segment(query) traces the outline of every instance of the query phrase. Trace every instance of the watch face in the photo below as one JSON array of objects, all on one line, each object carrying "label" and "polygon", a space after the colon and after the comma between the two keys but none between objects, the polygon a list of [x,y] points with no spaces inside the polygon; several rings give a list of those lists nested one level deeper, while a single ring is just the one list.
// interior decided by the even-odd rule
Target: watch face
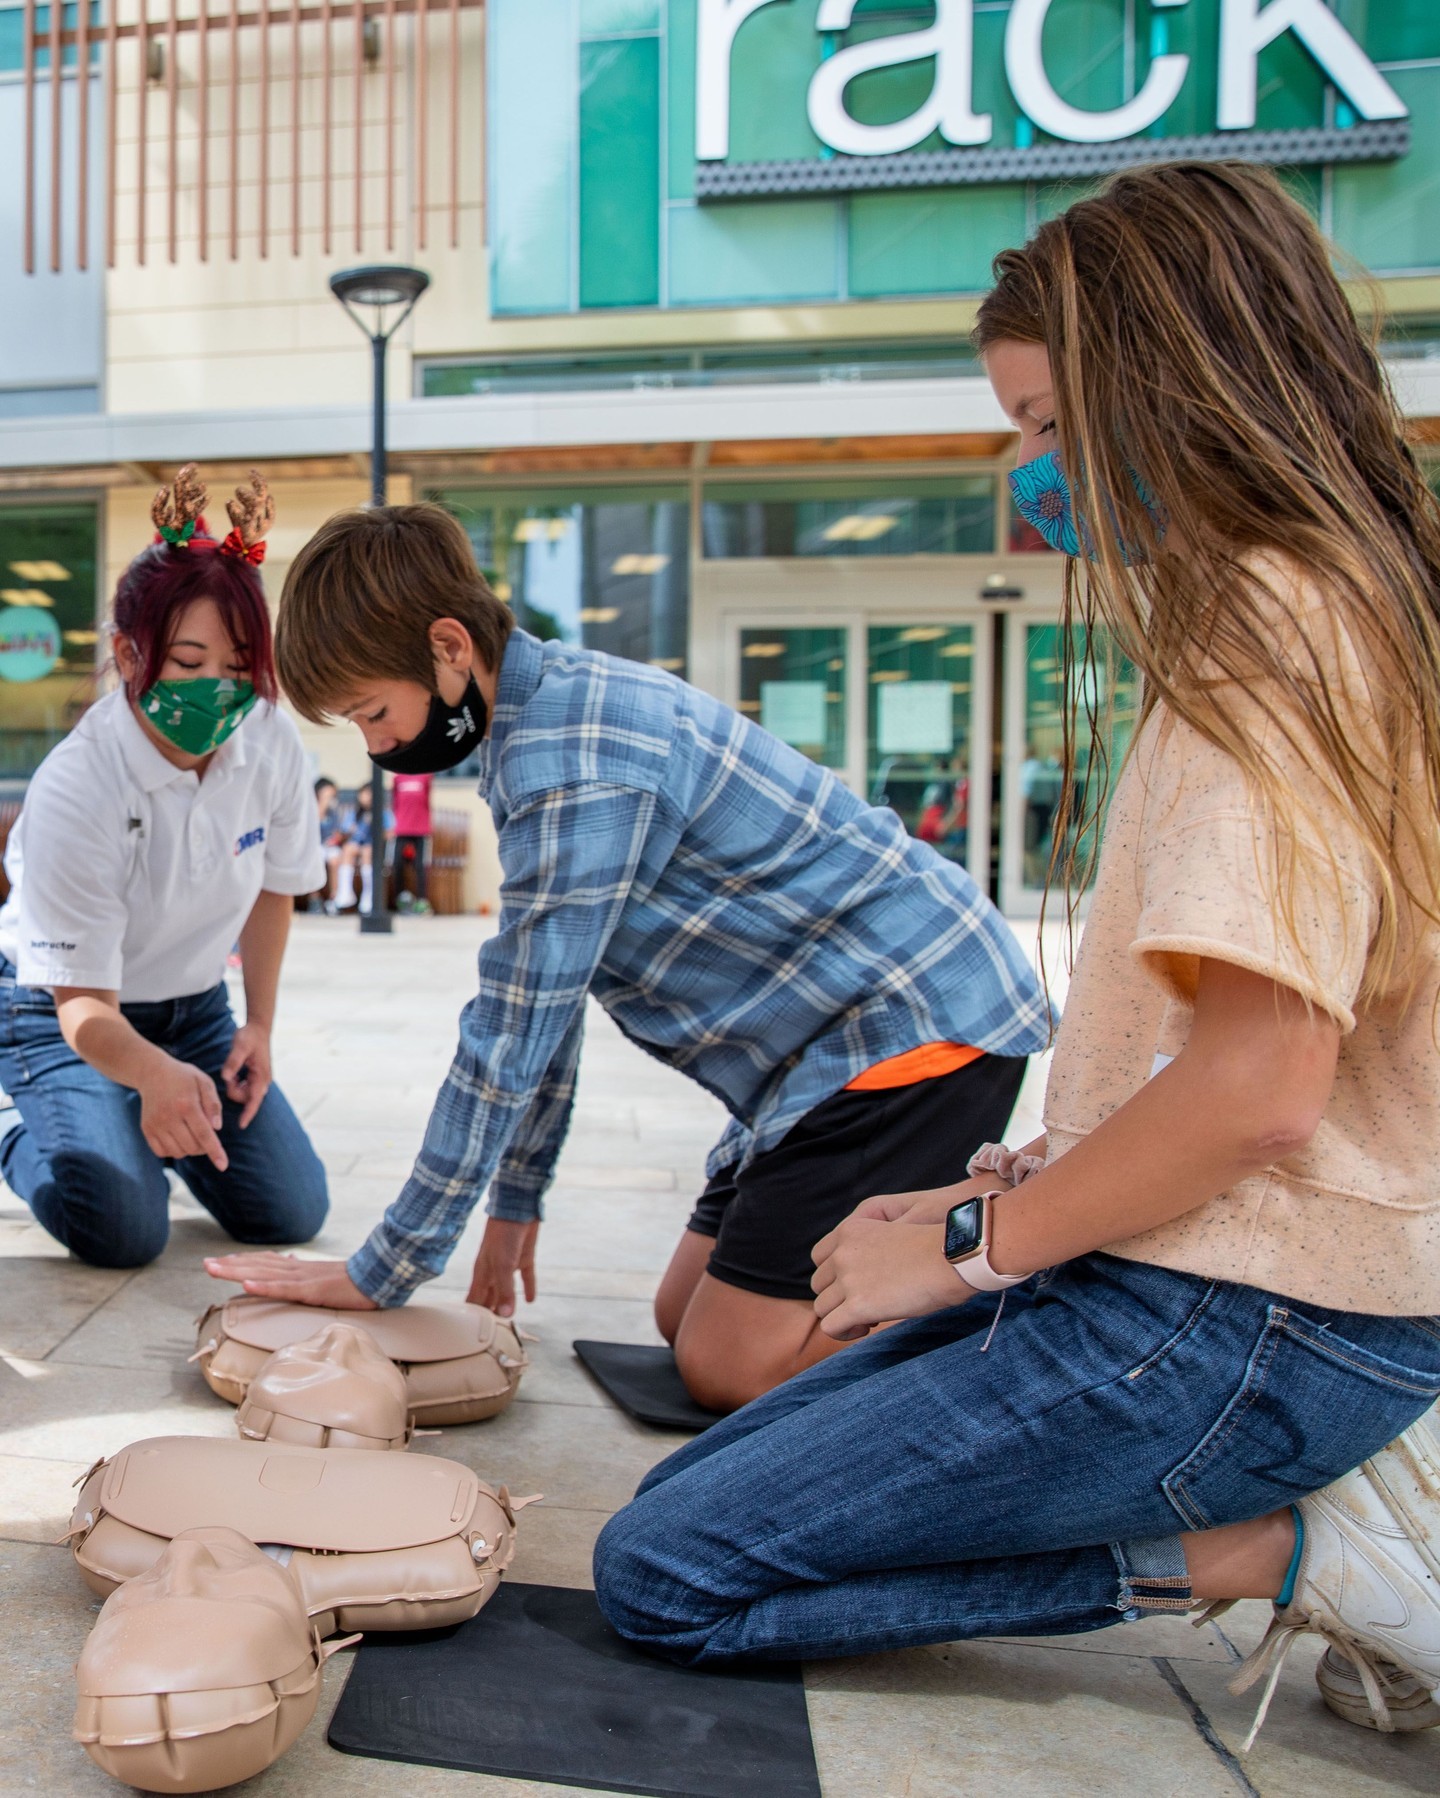
[{"label": "watch face", "polygon": [[980,1196],[953,1206],[947,1215],[944,1248],[945,1258],[953,1263],[973,1254],[983,1245],[983,1203]]}]

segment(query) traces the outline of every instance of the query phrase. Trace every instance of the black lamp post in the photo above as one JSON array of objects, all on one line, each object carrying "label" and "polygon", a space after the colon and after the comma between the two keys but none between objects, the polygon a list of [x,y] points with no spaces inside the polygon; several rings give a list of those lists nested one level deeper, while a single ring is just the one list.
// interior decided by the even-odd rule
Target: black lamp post
[{"label": "black lamp post", "polygon": [[[377,265],[339,271],[330,277],[330,289],[371,343],[373,359],[373,415],[371,469],[371,505],[382,506],[386,503],[386,353],[389,340],[406,320],[431,281],[427,273],[407,266]],[[383,769],[371,761],[372,898],[370,912],[360,911],[361,933],[391,933],[393,926],[386,900],[386,872]]]}]

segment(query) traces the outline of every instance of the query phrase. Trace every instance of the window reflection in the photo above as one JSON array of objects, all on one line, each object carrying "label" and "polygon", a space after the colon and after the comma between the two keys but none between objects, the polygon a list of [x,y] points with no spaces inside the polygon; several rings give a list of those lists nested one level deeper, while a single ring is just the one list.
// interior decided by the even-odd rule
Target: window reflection
[{"label": "window reflection", "polygon": [[930,624],[902,624],[868,629],[868,708],[867,773],[871,803],[889,805],[898,813],[910,833],[929,843],[948,859],[964,864],[968,857],[970,794],[969,760],[974,653],[973,627]]},{"label": "window reflection", "polygon": [[995,549],[995,481],[989,476],[898,483],[826,482],[715,484],[707,488],[703,511],[704,554],[711,559],[730,559],[985,554]]},{"label": "window reflection", "polygon": [[101,645],[97,622],[97,517],[93,504],[0,508],[0,778],[29,777],[52,747],[72,728],[95,695],[93,675]]},{"label": "window reflection", "polygon": [[[1066,694],[1061,626],[1055,625],[1026,626],[1025,749],[1018,775],[1023,802],[1023,885],[1029,889],[1043,889],[1050,863],[1063,788],[1063,717],[1066,706],[1077,711],[1077,792],[1069,823],[1070,836],[1059,846],[1063,862],[1093,803],[1095,786],[1104,778],[1104,770],[1090,754],[1088,714],[1092,711],[1103,727],[1108,724],[1109,795],[1135,727],[1139,694],[1138,678],[1129,662],[1109,662],[1102,656],[1091,666],[1080,668],[1086,637],[1082,627],[1073,629],[1075,675],[1070,692]],[[1093,860],[1093,826],[1079,835],[1077,864],[1083,869]],[[1113,680],[1113,696],[1106,688]]]},{"label": "window reflection", "polygon": [[603,491],[485,495],[451,491],[433,495],[457,515],[468,531],[481,567],[499,597],[511,605],[521,626],[542,639],[574,643],[685,675],[689,600],[688,503],[683,489]]}]

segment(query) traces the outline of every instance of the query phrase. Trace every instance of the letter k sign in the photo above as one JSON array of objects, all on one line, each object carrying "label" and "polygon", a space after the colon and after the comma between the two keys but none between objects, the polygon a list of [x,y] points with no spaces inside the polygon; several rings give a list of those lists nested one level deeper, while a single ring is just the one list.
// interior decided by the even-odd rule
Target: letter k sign
[{"label": "letter k sign", "polygon": [[1286,31],[1293,31],[1330,79],[1344,93],[1361,117],[1372,121],[1408,117],[1408,108],[1323,0],[1242,0],[1222,0],[1220,51],[1218,127],[1223,130],[1252,129],[1256,123],[1257,97],[1256,66],[1259,52]]}]

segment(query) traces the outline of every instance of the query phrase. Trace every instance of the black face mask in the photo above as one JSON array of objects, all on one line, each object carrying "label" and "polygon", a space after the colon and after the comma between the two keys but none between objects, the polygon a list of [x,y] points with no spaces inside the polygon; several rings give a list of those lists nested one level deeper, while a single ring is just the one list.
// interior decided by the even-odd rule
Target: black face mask
[{"label": "black face mask", "polygon": [[449,705],[438,693],[432,697],[426,722],[418,734],[408,742],[385,754],[372,756],[372,760],[385,771],[397,774],[439,773],[455,767],[469,756],[484,738],[489,712],[472,673],[460,702]]}]

